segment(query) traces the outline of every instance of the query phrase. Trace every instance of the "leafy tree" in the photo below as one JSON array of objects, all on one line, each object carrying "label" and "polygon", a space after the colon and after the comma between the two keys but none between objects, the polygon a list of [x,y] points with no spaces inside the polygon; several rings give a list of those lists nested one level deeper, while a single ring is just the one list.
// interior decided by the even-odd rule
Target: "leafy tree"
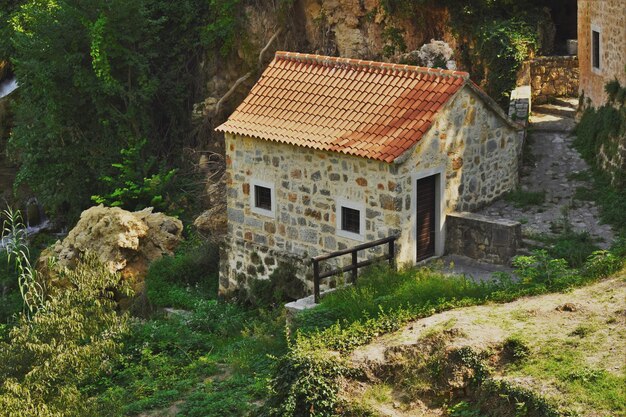
[{"label": "leafy tree", "polygon": [[[20,98],[15,109],[15,126],[10,143],[12,153],[21,164],[17,181],[28,183],[49,211],[72,218],[89,205],[91,195],[107,195],[120,188],[118,183],[99,179],[117,176],[120,150],[132,148],[146,140],[136,166],[151,165],[150,157],[162,162],[167,172],[180,163],[183,146],[191,142],[191,108],[197,88],[197,71],[206,46],[230,50],[240,34],[237,30],[242,14],[239,0],[214,1],[194,0],[169,1],[163,0],[28,0],[12,17],[13,62],[20,85]],[[139,178],[136,187],[142,187],[143,178]]]},{"label": "leafy tree", "polygon": [[16,326],[9,331],[8,340],[0,340],[0,408],[7,417],[96,416],[107,415],[105,411],[99,409],[97,402],[91,395],[89,387],[102,372],[109,372],[120,352],[120,339],[127,331],[127,316],[117,314],[114,292],[130,293],[118,275],[111,273],[92,255],[86,255],[74,270],[59,270],[56,279],[64,285],[57,288],[30,320],[23,314]]}]

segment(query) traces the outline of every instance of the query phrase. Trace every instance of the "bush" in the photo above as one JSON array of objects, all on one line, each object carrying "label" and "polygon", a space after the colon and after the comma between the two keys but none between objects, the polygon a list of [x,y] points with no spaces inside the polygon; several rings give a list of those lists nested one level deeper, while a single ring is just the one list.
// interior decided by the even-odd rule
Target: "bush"
[{"label": "bush", "polygon": [[22,309],[22,299],[18,287],[18,277],[13,264],[9,262],[6,251],[0,251],[0,324],[6,323],[14,317]]},{"label": "bush", "polygon": [[219,251],[215,244],[208,243],[193,243],[181,246],[175,255],[164,257],[152,263],[146,277],[146,291],[148,298],[153,305],[159,307],[171,307],[191,309],[200,295],[212,298],[217,297],[218,279]]},{"label": "bush", "polygon": [[588,232],[575,232],[571,230],[567,230],[552,241],[552,246],[547,250],[551,257],[558,259],[565,259],[570,267],[578,268],[582,266],[591,254],[599,249],[594,242],[591,236]]},{"label": "bush", "polygon": [[120,339],[128,330],[126,316],[117,314],[114,291],[128,295],[129,291],[118,275],[110,273],[93,255],[86,255],[73,270],[58,270],[59,281],[65,283],[65,288],[56,288],[31,318],[22,313],[18,324],[10,330],[7,342],[0,340],[0,407],[6,416],[39,417],[66,415],[94,416],[115,415],[111,410],[101,410],[89,389],[101,374],[109,372],[120,351]]},{"label": "bush", "polygon": [[306,290],[306,286],[298,276],[300,268],[296,265],[292,263],[280,263],[269,276],[269,279],[252,279],[249,285],[249,290],[244,297],[244,301],[252,306],[263,307],[276,306],[285,301],[292,301],[304,296]]}]

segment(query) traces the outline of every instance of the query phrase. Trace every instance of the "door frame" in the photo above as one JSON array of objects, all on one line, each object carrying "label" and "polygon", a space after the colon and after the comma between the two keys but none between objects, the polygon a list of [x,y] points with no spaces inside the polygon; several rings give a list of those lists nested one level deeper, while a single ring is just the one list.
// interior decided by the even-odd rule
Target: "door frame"
[{"label": "door frame", "polygon": [[413,263],[417,263],[417,211],[417,181],[426,177],[435,176],[435,243],[434,256],[443,256],[445,248],[445,203],[445,166],[432,168],[418,171],[411,175],[411,210],[410,215],[412,227],[411,236],[412,257]]}]

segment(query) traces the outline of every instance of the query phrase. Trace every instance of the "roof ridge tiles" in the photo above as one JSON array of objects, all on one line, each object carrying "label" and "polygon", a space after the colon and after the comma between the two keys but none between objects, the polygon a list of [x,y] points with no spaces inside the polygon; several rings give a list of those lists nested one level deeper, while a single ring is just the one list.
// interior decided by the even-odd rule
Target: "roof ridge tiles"
[{"label": "roof ridge tiles", "polygon": [[275,55],[275,60],[294,61],[320,65],[328,67],[339,67],[343,64],[359,69],[365,69],[394,70],[398,71],[437,75],[443,77],[450,77],[461,78],[464,80],[469,80],[469,74],[463,71],[447,70],[436,68],[432,68],[385,62],[381,62],[359,59],[355,59],[302,53],[282,51],[277,51]]}]

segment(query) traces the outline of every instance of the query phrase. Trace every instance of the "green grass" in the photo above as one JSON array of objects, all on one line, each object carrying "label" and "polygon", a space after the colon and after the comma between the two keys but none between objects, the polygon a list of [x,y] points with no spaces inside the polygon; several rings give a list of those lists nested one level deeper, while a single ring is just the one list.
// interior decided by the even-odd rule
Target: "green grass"
[{"label": "green grass", "polygon": [[216,246],[193,241],[183,245],[174,256],[163,257],[152,264],[146,278],[146,291],[151,304],[156,307],[168,307],[192,309],[198,301],[207,298],[213,298],[217,295],[219,255]]},{"label": "green grass", "polygon": [[376,317],[383,311],[390,311],[417,306],[424,309],[431,305],[450,303],[461,305],[482,302],[499,287],[497,283],[479,283],[461,276],[450,276],[429,268],[413,268],[397,271],[382,267],[368,270],[359,280],[358,284],[345,287],[323,297],[318,307],[300,314],[297,318],[297,324],[303,330],[329,327],[338,320],[353,322],[368,317]]},{"label": "green grass", "polygon": [[623,387],[626,386],[626,378],[623,374],[619,375],[591,365],[587,359],[587,353],[589,346],[584,346],[572,339],[587,337],[589,333],[582,334],[571,334],[567,340],[551,340],[540,344],[535,352],[524,360],[512,366],[507,373],[510,376],[530,377],[545,384],[554,384],[559,390],[560,401],[565,405],[581,403],[589,410],[611,410],[617,415],[622,415],[626,410],[626,392]]},{"label": "green grass", "polygon": [[545,200],[546,191],[540,191],[534,192],[530,191],[526,191],[519,189],[515,190],[510,192],[504,196],[505,200],[511,203],[518,208],[524,209],[528,208],[532,206],[537,206],[543,204]]},{"label": "green grass", "polygon": [[103,378],[101,400],[107,408],[117,410],[119,415],[134,415],[146,410],[167,408],[176,402],[181,415],[188,416],[218,415],[223,416],[242,416],[254,408],[254,402],[260,400],[266,395],[265,380],[269,376],[272,362],[268,354],[279,355],[287,350],[283,333],[284,319],[280,311],[268,312],[253,310],[215,300],[198,301],[188,316],[158,316],[146,321],[135,321],[131,334],[125,341],[124,359],[109,377]]},{"label": "green grass", "polygon": [[110,415],[134,415],[151,410],[164,410],[174,406],[178,414],[184,416],[243,416],[257,408],[255,403],[267,396],[266,380],[269,376],[274,362],[269,355],[281,355],[288,350],[284,330],[285,318],[282,310],[254,309],[240,305],[217,300],[217,264],[215,248],[197,241],[183,246],[174,256],[164,258],[152,264],[146,281],[148,299],[153,306],[182,308],[186,310],[178,314],[155,313],[147,320],[134,319],[129,336],[124,341],[123,360],[108,374],[103,376],[93,390],[97,393],[103,409],[110,410]]}]

